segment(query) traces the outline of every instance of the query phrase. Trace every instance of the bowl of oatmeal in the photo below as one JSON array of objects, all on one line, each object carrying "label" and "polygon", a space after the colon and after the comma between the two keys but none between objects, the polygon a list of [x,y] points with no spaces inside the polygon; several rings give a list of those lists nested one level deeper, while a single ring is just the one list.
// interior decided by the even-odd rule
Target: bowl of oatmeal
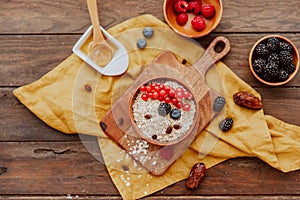
[{"label": "bowl of oatmeal", "polygon": [[176,144],[186,138],[194,129],[197,121],[198,111],[198,105],[190,88],[185,84],[171,77],[161,77],[157,78],[151,79],[142,83],[132,96],[130,100],[129,109],[131,123],[134,129],[139,135],[143,139],[152,144],[157,145],[164,146]]}]

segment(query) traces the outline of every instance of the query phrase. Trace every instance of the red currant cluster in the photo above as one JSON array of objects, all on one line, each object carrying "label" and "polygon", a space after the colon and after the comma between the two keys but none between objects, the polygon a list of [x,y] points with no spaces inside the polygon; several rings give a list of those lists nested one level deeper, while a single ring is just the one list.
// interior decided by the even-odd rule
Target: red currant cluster
[{"label": "red currant cluster", "polygon": [[189,111],[191,109],[191,105],[187,101],[183,101],[184,99],[189,101],[192,100],[192,94],[188,91],[182,87],[178,87],[175,89],[172,87],[166,86],[162,83],[153,82],[148,84],[140,86],[139,90],[143,93],[142,94],[141,98],[145,101],[149,100],[147,99],[158,100],[162,102],[169,103],[170,103],[177,107],[178,109],[182,109],[181,108],[185,111]]}]

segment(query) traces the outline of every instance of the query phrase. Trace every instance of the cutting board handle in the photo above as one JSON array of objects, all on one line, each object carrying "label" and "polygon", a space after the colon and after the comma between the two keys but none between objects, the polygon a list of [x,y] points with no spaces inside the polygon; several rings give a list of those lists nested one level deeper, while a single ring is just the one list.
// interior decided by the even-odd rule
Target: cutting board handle
[{"label": "cutting board handle", "polygon": [[230,50],[230,42],[226,37],[222,36],[216,36],[206,49],[201,58],[193,65],[198,71],[202,76],[205,76],[209,68],[218,61],[222,59],[225,55],[227,55]]}]

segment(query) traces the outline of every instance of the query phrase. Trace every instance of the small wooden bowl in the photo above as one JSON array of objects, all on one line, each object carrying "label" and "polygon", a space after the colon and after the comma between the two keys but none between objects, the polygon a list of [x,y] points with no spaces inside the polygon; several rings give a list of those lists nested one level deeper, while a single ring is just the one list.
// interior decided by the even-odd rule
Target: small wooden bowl
[{"label": "small wooden bowl", "polygon": [[207,4],[212,4],[215,8],[215,15],[210,19],[204,19],[206,24],[205,30],[199,31],[194,30],[191,24],[191,21],[195,15],[194,14],[189,12],[188,14],[189,18],[187,23],[183,26],[178,25],[176,18],[177,14],[174,9],[174,5],[177,0],[165,0],[164,3],[163,7],[164,17],[169,26],[176,32],[181,35],[186,37],[195,38],[199,38],[204,36],[208,34],[215,29],[218,25],[220,23],[223,11],[223,7],[222,2],[221,0],[202,0],[202,5]]},{"label": "small wooden bowl", "polygon": [[[299,53],[295,45],[288,39],[282,36],[278,35],[269,35],[260,39],[255,43],[251,49],[249,56],[249,66],[252,73],[256,79],[265,84],[271,86],[278,86],[283,85],[287,83],[293,79],[297,73],[299,68]],[[285,42],[291,45],[292,47],[292,54],[294,63],[296,68],[295,67],[295,71],[290,74],[287,80],[280,82],[269,82],[263,79],[257,74],[256,73],[253,68],[253,62],[257,57],[255,54],[255,49],[257,45],[261,43],[265,43],[270,37],[275,37],[279,39],[279,41]]]},{"label": "small wooden bowl", "polygon": [[[167,146],[176,144],[185,139],[190,135],[195,133],[196,130],[198,126],[196,126],[199,121],[199,108],[198,104],[195,99],[191,89],[187,85],[180,81],[172,77],[156,77],[158,78],[153,78],[146,81],[142,84],[139,86],[146,85],[149,83],[156,82],[172,81],[177,83],[180,85],[192,94],[192,96],[191,100],[194,101],[195,107],[195,113],[193,121],[188,131],[187,131],[179,137],[175,139],[168,141],[161,141],[151,138],[144,134],[142,130],[139,129],[134,118],[133,113],[133,109],[132,107],[137,96],[140,92],[139,87],[137,88],[136,89],[130,99],[129,104],[129,115],[131,123],[132,126],[136,133],[143,139],[151,144],[161,146]],[[153,124],[153,129],[155,126],[155,124]]]}]

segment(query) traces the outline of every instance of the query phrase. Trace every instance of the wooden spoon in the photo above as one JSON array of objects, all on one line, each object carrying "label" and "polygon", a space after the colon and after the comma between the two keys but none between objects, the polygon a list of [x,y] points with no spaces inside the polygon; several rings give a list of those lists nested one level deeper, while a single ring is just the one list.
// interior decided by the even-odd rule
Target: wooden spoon
[{"label": "wooden spoon", "polygon": [[89,57],[98,65],[102,67],[107,65],[111,60],[113,56],[114,50],[108,43],[105,39],[100,28],[99,17],[98,19],[97,1],[95,0],[87,0],[87,3],[90,16],[93,28],[93,40],[90,44],[88,50]]}]

